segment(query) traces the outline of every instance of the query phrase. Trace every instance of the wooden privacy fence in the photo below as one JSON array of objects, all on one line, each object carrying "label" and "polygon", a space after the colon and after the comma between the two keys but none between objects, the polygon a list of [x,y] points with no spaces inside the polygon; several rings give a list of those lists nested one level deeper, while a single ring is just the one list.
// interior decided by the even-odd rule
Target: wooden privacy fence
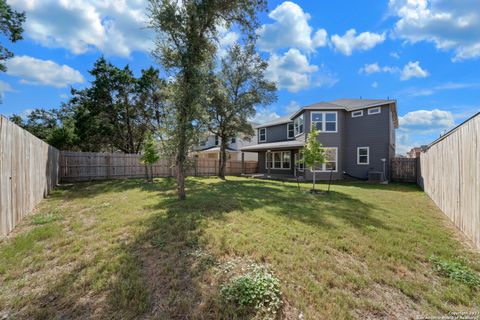
[{"label": "wooden privacy fence", "polygon": [[0,236],[5,236],[51,191],[58,181],[58,169],[59,151],[45,143],[28,132],[17,126],[0,115]]},{"label": "wooden privacy fence", "polygon": [[418,183],[443,212],[450,218],[457,227],[461,230],[480,248],[480,113],[479,113],[439,139],[430,145],[426,151],[421,153]]},{"label": "wooden privacy fence", "polygon": [[417,158],[394,158],[391,162],[391,177],[392,181],[405,182],[417,182]]},{"label": "wooden privacy fence", "polygon": [[[67,182],[116,179],[133,178],[141,178],[146,177],[146,170],[145,166],[140,159],[140,155],[136,154],[100,153],[76,152],[70,152],[62,151],[60,154],[60,181]],[[192,158],[189,162],[189,168],[186,175],[197,176],[208,176],[217,175],[219,171],[219,160],[202,159]],[[257,173],[257,161],[237,161],[229,160],[226,164],[226,175],[240,175],[243,173]],[[162,159],[153,165],[153,177],[162,177],[175,176],[176,170],[171,161],[167,159]]]}]

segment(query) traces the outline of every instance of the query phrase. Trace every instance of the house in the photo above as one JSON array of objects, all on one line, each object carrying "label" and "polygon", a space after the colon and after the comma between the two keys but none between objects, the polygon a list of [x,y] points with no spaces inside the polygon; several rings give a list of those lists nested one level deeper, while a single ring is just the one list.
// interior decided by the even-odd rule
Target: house
[{"label": "house", "polygon": [[326,150],[326,163],[319,165],[315,170],[317,180],[327,180],[331,177],[336,181],[348,176],[364,179],[369,177],[369,173],[381,174],[383,178],[389,179],[389,173],[390,159],[395,156],[395,129],[399,127],[395,100],[351,99],[341,99],[332,101],[316,103],[302,108],[289,116],[256,126],[257,134],[257,144],[243,147],[242,152],[258,152],[259,173],[282,174],[296,176],[301,176],[310,181],[313,176],[311,171],[298,161],[310,130],[314,125],[320,132],[318,139]]},{"label": "house", "polygon": [[[221,139],[215,135],[211,134],[206,136],[199,146],[195,147],[194,155],[201,159],[220,160],[220,147]],[[232,160],[242,161],[242,151],[240,151],[240,148],[255,144],[257,140],[256,136],[250,137],[250,139],[241,134],[239,134],[230,140],[227,146],[227,159]],[[244,152],[243,159],[245,161],[258,161],[258,154],[254,152]],[[255,127],[258,124],[254,124]]]},{"label": "house", "polygon": [[420,157],[421,152],[427,148],[428,147],[424,145],[420,147],[415,147],[410,150],[411,151],[407,152],[407,157],[410,158],[416,158]]}]

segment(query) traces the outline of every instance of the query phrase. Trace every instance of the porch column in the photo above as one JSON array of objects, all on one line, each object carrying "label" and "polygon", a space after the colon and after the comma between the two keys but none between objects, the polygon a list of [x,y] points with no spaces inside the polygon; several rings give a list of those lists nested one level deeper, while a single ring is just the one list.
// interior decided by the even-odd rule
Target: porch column
[{"label": "porch column", "polygon": [[244,175],[245,173],[245,165],[244,152],[242,152],[241,155],[241,174]]},{"label": "porch column", "polygon": [[[270,176],[270,166],[271,166],[268,160],[268,157],[270,153],[271,155],[271,150],[267,150],[266,156],[267,172],[268,176]],[[272,161],[273,163],[273,158]]]}]

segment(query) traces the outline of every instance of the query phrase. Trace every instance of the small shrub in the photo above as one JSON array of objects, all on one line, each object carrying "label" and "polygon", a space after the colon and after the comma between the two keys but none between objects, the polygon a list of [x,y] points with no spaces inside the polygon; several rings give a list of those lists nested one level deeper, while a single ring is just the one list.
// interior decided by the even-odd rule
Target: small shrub
[{"label": "small shrub", "polygon": [[40,225],[47,224],[47,223],[59,220],[62,220],[63,218],[61,215],[52,213],[49,213],[45,214],[41,214],[33,215],[31,219],[31,224],[34,225]]},{"label": "small shrub", "polygon": [[249,267],[250,271],[244,275],[234,278],[228,283],[221,287],[221,296],[228,302],[233,303],[238,307],[240,312],[254,312],[259,315],[264,319],[275,318],[282,304],[281,300],[280,281],[270,272],[264,267],[254,264]]},{"label": "small shrub", "polygon": [[463,264],[459,262],[443,260],[435,256],[429,257],[434,267],[435,271],[442,275],[450,278],[454,280],[473,287],[480,287],[480,275]]}]

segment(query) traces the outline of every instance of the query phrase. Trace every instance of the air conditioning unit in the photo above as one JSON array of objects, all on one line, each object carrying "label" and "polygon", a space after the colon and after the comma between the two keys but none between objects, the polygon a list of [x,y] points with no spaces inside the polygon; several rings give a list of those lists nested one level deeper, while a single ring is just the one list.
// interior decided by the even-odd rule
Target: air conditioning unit
[{"label": "air conditioning unit", "polygon": [[384,181],[385,180],[383,172],[377,171],[369,171],[368,174],[368,178],[369,182],[374,182],[379,183]]}]

